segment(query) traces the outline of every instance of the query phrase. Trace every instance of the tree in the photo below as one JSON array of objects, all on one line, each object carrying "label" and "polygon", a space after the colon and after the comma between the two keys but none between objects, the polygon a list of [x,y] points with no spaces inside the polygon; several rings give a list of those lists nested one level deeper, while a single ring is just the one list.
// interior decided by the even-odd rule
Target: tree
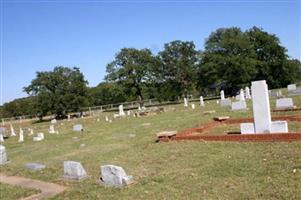
[{"label": "tree", "polygon": [[[162,87],[159,87],[171,95],[175,97],[176,96],[183,95],[187,98],[188,93],[192,91],[195,85],[197,66],[199,59],[200,52],[197,51],[193,42],[187,41],[181,41],[177,40],[172,42],[164,44],[164,50],[158,53],[158,57],[161,62],[161,64],[157,66],[156,71],[159,82],[162,83]],[[173,92],[167,92],[171,90]]]},{"label": "tree", "polygon": [[116,83],[120,85],[125,89],[128,96],[132,95],[140,101],[140,105],[143,105],[144,94],[144,90],[147,85],[151,75],[150,70],[155,61],[154,57],[149,49],[144,49],[140,50],[132,48],[124,48],[115,56],[115,60],[107,65],[107,74],[105,80],[111,83]]},{"label": "tree", "polygon": [[211,34],[205,44],[205,51],[204,51],[199,73],[199,85],[206,87],[213,85],[220,85],[224,83],[224,89],[228,93],[233,95],[243,86],[249,83],[254,77],[256,73],[256,69],[255,66],[257,62],[256,55],[251,43],[243,32],[238,28],[227,28],[229,29],[220,28]]},{"label": "tree", "polygon": [[24,91],[33,96],[36,96],[35,106],[40,117],[42,117],[49,113],[55,114],[57,118],[61,118],[65,116],[68,112],[75,112],[80,111],[81,106],[86,106],[88,102],[87,95],[87,81],[85,81],[83,75],[77,67],[70,68],[59,66],[55,67],[53,71],[41,72],[37,72],[36,79],[32,80],[30,86],[24,87]]}]

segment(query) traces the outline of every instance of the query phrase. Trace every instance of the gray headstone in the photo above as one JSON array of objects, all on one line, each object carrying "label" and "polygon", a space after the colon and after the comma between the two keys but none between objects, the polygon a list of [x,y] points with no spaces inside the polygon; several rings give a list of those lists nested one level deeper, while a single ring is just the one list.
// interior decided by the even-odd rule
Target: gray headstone
[{"label": "gray headstone", "polygon": [[36,163],[28,163],[24,166],[27,168],[33,170],[41,170],[45,168],[46,166],[42,164]]},{"label": "gray headstone", "polygon": [[87,177],[87,174],[85,170],[81,164],[81,163],[73,161],[64,161],[64,174],[63,178],[72,179],[74,179],[78,180],[83,179]]},{"label": "gray headstone", "polygon": [[6,130],[5,127],[0,127],[0,134],[4,134]]},{"label": "gray headstone", "polygon": [[6,149],[5,146],[1,145],[0,146],[0,165],[3,165],[7,163],[8,162],[6,153]]},{"label": "gray headstone", "polygon": [[105,166],[101,166],[101,183],[104,183],[102,184],[118,187],[125,186],[131,183],[132,181],[132,176],[128,176],[125,172],[122,167],[111,165],[103,165]]},{"label": "gray headstone", "polygon": [[80,132],[84,130],[82,125],[81,124],[77,124],[73,126],[73,131]]}]

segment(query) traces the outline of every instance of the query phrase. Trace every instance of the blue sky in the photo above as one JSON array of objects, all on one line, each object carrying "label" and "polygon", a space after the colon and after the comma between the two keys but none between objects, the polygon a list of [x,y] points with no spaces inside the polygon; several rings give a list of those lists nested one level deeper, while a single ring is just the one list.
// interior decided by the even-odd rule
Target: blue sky
[{"label": "blue sky", "polygon": [[265,31],[275,34],[280,38],[281,44],[287,48],[289,57],[301,59],[301,0],[281,1],[232,1],[113,1],[25,1],[1,0],[1,6],[1,104],[16,98],[27,96],[21,89],[28,85],[35,76],[36,71],[49,71],[55,66],[62,65],[70,67],[76,66],[80,68],[91,87],[102,81],[105,75],[106,64],[113,60],[115,54],[123,47],[149,48],[156,53],[162,49],[164,43],[174,40],[183,40],[194,41],[198,49],[203,49],[204,42],[211,32],[221,27],[229,27],[236,26],[244,30],[255,26],[262,27]]}]

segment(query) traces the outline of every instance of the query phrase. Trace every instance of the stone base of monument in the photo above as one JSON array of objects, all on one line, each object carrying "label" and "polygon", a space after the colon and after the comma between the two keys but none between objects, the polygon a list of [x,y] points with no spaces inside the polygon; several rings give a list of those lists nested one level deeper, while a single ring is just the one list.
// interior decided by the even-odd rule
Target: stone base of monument
[{"label": "stone base of monument", "polygon": [[[288,133],[288,125],[286,121],[273,121],[275,122],[271,122],[270,127],[272,129],[264,131],[264,133]],[[240,126],[241,134],[256,134],[255,130],[254,123],[241,123]]]}]

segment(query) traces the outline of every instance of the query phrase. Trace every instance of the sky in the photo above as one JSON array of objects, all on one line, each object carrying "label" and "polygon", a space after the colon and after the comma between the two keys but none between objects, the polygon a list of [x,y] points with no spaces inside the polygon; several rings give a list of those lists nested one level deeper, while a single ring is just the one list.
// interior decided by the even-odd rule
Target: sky
[{"label": "sky", "polygon": [[57,0],[53,1],[29,0],[18,1],[10,0],[0,0],[1,4],[1,53],[1,92],[0,105],[13,99],[28,96],[23,90],[23,86],[28,86],[35,77],[37,71],[50,71],[56,66],[79,67],[91,87],[103,81],[106,71],[106,65],[113,60],[117,52],[123,47],[148,48],[155,53],[163,49],[163,44],[175,40],[194,41],[198,50],[202,50],[206,39],[212,32],[219,28],[234,27],[240,27],[243,31],[255,26],[261,27],[265,31],[277,35],[280,39],[281,43],[287,50],[288,56],[301,60],[301,0],[262,0],[249,0],[211,1],[207,0],[191,1],[173,1],[169,0],[159,1],[124,1],[75,1]]}]

